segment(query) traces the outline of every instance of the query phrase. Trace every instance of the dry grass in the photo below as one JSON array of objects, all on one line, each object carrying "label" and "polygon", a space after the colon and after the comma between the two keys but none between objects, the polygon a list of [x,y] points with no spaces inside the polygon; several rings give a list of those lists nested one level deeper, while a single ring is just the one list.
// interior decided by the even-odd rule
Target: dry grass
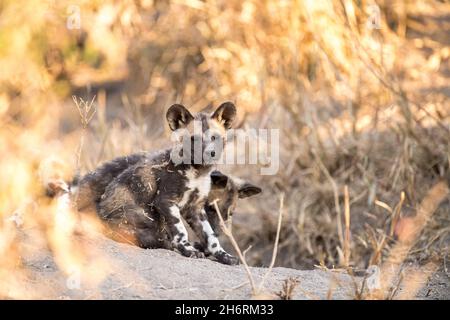
[{"label": "dry grass", "polygon": [[[15,297],[29,296],[16,286],[23,273],[19,261],[20,254],[15,227],[7,222],[10,217],[21,217],[24,226],[39,225],[45,240],[71,244],[51,235],[55,204],[45,204],[41,180],[48,176],[71,179],[77,171],[86,172],[106,159],[140,150],[153,150],[167,145],[168,136],[164,121],[164,109],[173,102],[181,102],[196,111],[225,100],[235,100],[239,110],[237,127],[280,128],[280,171],[275,176],[258,176],[258,166],[230,167],[224,170],[249,179],[263,187],[264,196],[242,202],[234,220],[233,232],[240,248],[253,247],[245,256],[250,265],[270,265],[274,241],[277,236],[277,193],[285,193],[284,217],[279,238],[277,265],[307,269],[317,264],[329,268],[364,269],[371,265],[383,266],[402,241],[403,230],[413,223],[421,223],[401,255],[400,270],[408,261],[432,271],[431,260],[436,256],[438,269],[447,258],[450,239],[448,195],[434,208],[427,208],[426,225],[420,216],[428,195],[441,181],[450,179],[450,109],[448,104],[449,26],[450,4],[439,1],[300,1],[177,1],[170,4],[157,1],[43,1],[5,0],[0,7],[0,150],[0,236],[1,240],[0,281],[15,270],[17,275],[8,280],[10,291],[0,288],[0,295]],[[81,30],[66,29],[67,5],[80,5]],[[74,94],[93,107],[82,117],[87,123],[79,124],[80,118],[70,99]],[[366,24],[371,14],[370,5],[376,3],[380,8],[380,29],[369,29]],[[54,251],[73,252],[75,257],[62,255],[61,261],[79,261],[79,248],[69,250],[54,243]],[[44,174],[38,170],[50,155],[54,160]],[[83,152],[77,153],[81,137]],[[43,214],[50,219],[35,219]]]},{"label": "dry grass", "polygon": [[277,293],[277,297],[278,295],[281,300],[291,300],[295,289],[299,283],[299,280],[291,277],[291,278],[286,279],[283,283],[283,287],[282,290]]},{"label": "dry grass", "polygon": [[[440,182],[434,186],[429,191],[418,207],[416,215],[412,218],[405,221],[403,226],[398,232],[398,242],[389,250],[389,254],[381,266],[381,277],[380,279],[381,287],[376,293],[372,293],[369,297],[378,299],[395,297],[398,289],[402,285],[406,286],[400,296],[402,298],[413,298],[420,287],[420,283],[425,284],[426,280],[437,268],[436,263],[431,261],[424,266],[421,272],[417,270],[412,272],[409,267],[403,271],[403,264],[422,231],[431,217],[444,199],[448,197],[449,193],[449,188],[445,182]],[[403,280],[403,274],[407,276]]]},{"label": "dry grass", "polygon": [[277,231],[275,241],[273,246],[273,250],[271,262],[268,268],[260,282],[257,287],[252,274],[245,257],[248,249],[243,252],[242,251],[239,246],[229,227],[225,223],[221,214],[216,200],[213,203],[217,214],[220,221],[221,228],[226,236],[228,237],[232,244],[234,249],[237,253],[240,261],[244,266],[250,284],[252,296],[255,299],[260,299],[273,298],[273,296],[267,293],[264,287],[264,284],[271,272],[275,264],[276,259],[278,250],[279,239],[283,214],[284,202],[284,197],[283,193],[280,197],[280,205],[278,213],[278,218]]}]

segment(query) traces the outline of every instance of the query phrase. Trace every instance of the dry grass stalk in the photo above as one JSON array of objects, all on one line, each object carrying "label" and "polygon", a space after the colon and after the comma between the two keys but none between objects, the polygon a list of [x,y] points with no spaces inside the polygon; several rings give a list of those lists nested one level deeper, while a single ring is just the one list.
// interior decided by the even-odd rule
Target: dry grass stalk
[{"label": "dry grass stalk", "polygon": [[280,199],[279,211],[278,216],[278,222],[277,227],[276,236],[273,249],[271,262],[268,269],[263,278],[259,286],[259,291],[263,290],[264,283],[271,272],[273,267],[275,263],[278,250],[279,239],[281,227],[283,213],[284,205],[284,194],[281,194]]},{"label": "dry grass stalk", "polygon": [[345,223],[344,254],[344,266],[347,267],[349,266],[351,250],[350,245],[350,205],[348,187],[349,186],[345,185],[344,190],[344,199],[345,209],[344,211]]},{"label": "dry grass stalk", "polygon": [[366,226],[367,234],[370,240],[372,247],[373,252],[368,265],[377,265],[380,263],[382,256],[382,250],[386,247],[389,238],[393,238],[396,227],[401,216],[402,209],[405,198],[405,193],[401,192],[399,201],[396,206],[392,208],[386,203],[379,200],[375,200],[376,205],[383,208],[389,212],[391,216],[391,221],[388,234],[384,232],[378,238],[375,231],[370,226]]},{"label": "dry grass stalk", "polygon": [[256,296],[259,293],[257,288],[252,274],[244,256],[242,252],[233,235],[227,227],[224,221],[220,212],[220,210],[217,204],[217,200],[213,201],[213,202],[215,209],[220,221],[220,226],[224,233],[229,239],[239,258],[242,264],[243,264],[248,277],[251,288],[252,294],[252,296]]},{"label": "dry grass stalk", "polygon": [[378,206],[383,208],[388,211],[392,216],[393,213],[393,209],[387,204],[386,203],[379,200],[375,200],[375,204]]},{"label": "dry grass stalk", "polygon": [[292,300],[293,296],[293,293],[299,282],[298,278],[290,277],[284,280],[282,290],[276,293],[277,296],[282,300]]},{"label": "dry grass stalk", "polygon": [[363,300],[365,287],[366,284],[367,276],[365,277],[364,278],[360,286],[359,284],[352,270],[353,269],[347,268],[347,273],[351,278],[353,290],[353,299],[356,300]]},{"label": "dry grass stalk", "polygon": [[342,248],[343,246],[344,248],[343,226],[342,228],[342,216],[340,206],[339,197],[339,193],[337,185],[335,181],[326,167],[323,163],[318,155],[314,152],[313,152],[316,161],[319,166],[319,167],[331,185],[333,190],[334,198],[335,209],[337,214],[337,229],[339,240]]},{"label": "dry grass stalk", "polygon": [[397,204],[392,213],[392,220],[390,226],[389,236],[392,237],[393,237],[394,233],[396,227],[400,217],[401,217],[401,211],[405,198],[405,193],[403,192],[402,191],[399,203]]},{"label": "dry grass stalk", "polygon": [[449,192],[449,188],[445,182],[440,182],[431,188],[420,204],[415,217],[407,220],[407,223],[398,235],[398,242],[390,251],[388,257],[381,267],[381,289],[379,293],[369,296],[369,298],[380,299],[384,299],[398,276],[403,262],[406,258],[416,240],[432,215],[441,203],[447,196]]},{"label": "dry grass stalk", "polygon": [[[79,176],[81,169],[81,156],[84,145],[84,142],[88,125],[91,121],[96,113],[97,109],[96,105],[94,103],[96,96],[94,95],[91,101],[86,101],[80,97],[72,96],[72,98],[79,113],[80,118],[82,126],[82,132],[80,138],[78,149],[76,155],[76,159],[75,174]],[[75,198],[75,204],[78,199],[78,193],[76,193]]]},{"label": "dry grass stalk", "polygon": [[80,116],[81,123],[83,127],[83,129],[86,129],[96,112],[96,108],[94,104],[94,103],[96,96],[94,95],[90,102],[86,100],[86,101],[82,98],[80,97],[72,96],[72,98],[76,106]]},{"label": "dry grass stalk", "polygon": [[224,233],[229,239],[238,255],[241,262],[244,266],[249,280],[252,292],[252,296],[258,298],[263,297],[267,297],[264,292],[264,284],[267,278],[271,272],[275,263],[278,249],[279,238],[280,234],[282,219],[284,203],[284,194],[281,194],[280,199],[280,204],[279,209],[277,230],[276,237],[273,250],[271,262],[267,271],[264,275],[259,285],[260,286],[256,286],[253,276],[248,265],[246,261],[245,255],[249,248],[247,248],[243,253],[240,248],[231,231],[225,223],[220,212],[220,210],[217,204],[217,200],[213,201],[214,206],[217,213],[220,221],[220,225]]},{"label": "dry grass stalk", "polygon": [[96,96],[94,95],[91,101],[86,101],[80,97],[72,96],[72,98],[79,113],[80,118],[82,126],[82,135],[81,135],[76,157],[76,173],[79,174],[81,159],[81,155],[84,144],[85,134],[86,136],[86,130],[90,122],[93,118],[96,113],[97,108],[94,103]]},{"label": "dry grass stalk", "polygon": [[370,226],[366,226],[366,232],[369,238],[372,248],[372,253],[371,257],[369,261],[369,265],[377,265],[380,263],[382,256],[383,249],[386,247],[387,241],[388,240],[387,235],[383,232],[378,238],[376,232]]}]

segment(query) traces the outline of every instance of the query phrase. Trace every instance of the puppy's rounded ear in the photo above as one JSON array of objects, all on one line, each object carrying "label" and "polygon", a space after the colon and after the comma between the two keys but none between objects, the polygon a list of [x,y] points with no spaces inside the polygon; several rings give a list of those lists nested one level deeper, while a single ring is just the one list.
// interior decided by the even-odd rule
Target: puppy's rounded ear
[{"label": "puppy's rounded ear", "polygon": [[256,186],[249,183],[245,183],[239,187],[238,192],[239,198],[244,198],[252,196],[258,194],[262,192],[262,189]]},{"label": "puppy's rounded ear", "polygon": [[178,129],[186,127],[194,118],[191,114],[183,105],[179,104],[173,104],[168,110],[166,114],[166,118],[168,123],[171,130],[174,131]]},{"label": "puppy's rounded ear", "polygon": [[230,129],[235,119],[236,115],[236,108],[234,104],[230,102],[225,102],[218,107],[216,111],[212,114],[211,118],[215,119],[217,121],[222,125],[223,125],[225,129]]},{"label": "puppy's rounded ear", "polygon": [[211,172],[210,177],[211,175],[211,180],[213,187],[224,188],[226,187],[228,181],[228,177],[219,171],[215,170],[216,171]]}]

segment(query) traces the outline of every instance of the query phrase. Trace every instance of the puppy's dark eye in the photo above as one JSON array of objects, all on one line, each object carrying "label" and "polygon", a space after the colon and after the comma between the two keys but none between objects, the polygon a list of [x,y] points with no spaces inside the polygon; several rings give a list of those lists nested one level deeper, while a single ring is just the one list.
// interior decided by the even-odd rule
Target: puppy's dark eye
[{"label": "puppy's dark eye", "polygon": [[215,141],[216,139],[215,135],[214,137],[213,135],[211,138],[211,141]]}]

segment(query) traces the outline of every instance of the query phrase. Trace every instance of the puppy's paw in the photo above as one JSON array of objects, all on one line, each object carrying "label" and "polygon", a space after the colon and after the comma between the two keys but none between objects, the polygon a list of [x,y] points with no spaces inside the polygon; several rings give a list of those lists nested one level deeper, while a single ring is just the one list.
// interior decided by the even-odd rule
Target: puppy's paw
[{"label": "puppy's paw", "polygon": [[236,257],[227,253],[228,252],[222,251],[218,251],[218,252],[214,254],[214,256],[218,261],[218,262],[229,265],[238,265],[239,263],[239,259]]},{"label": "puppy's paw", "polygon": [[199,251],[204,253],[204,256],[207,257],[211,256],[211,252],[209,251],[205,245],[199,242],[194,242],[193,245],[194,248]]},{"label": "puppy's paw", "polygon": [[205,254],[203,252],[197,251],[192,251],[190,257],[193,258],[197,258],[201,259],[205,258]]},{"label": "puppy's paw", "polygon": [[178,250],[183,256],[193,258],[205,258],[205,257],[204,253],[199,251],[191,245],[189,244],[179,244],[177,247]]}]

